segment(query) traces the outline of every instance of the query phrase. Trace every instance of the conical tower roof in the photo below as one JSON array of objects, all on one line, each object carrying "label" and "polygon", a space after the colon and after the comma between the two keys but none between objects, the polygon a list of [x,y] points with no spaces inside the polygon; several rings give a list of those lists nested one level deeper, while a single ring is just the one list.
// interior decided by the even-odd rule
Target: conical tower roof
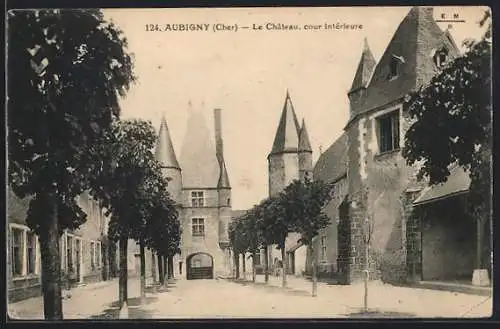
[{"label": "conical tower roof", "polygon": [[367,86],[371,77],[376,64],[374,57],[369,47],[367,39],[365,37],[363,49],[359,63],[349,92],[352,92],[360,88],[363,88]]},{"label": "conical tower roof", "polygon": [[298,145],[299,125],[298,121],[290,96],[288,91],[287,91],[284,105],[279,123],[272,148],[270,155],[287,151],[297,151]]},{"label": "conical tower roof", "polygon": [[161,163],[163,167],[174,168],[180,169],[171,138],[165,116],[163,116],[161,122],[157,144],[156,149],[156,159]]},{"label": "conical tower roof", "polygon": [[301,152],[312,152],[312,148],[310,142],[307,129],[305,123],[305,119],[303,119],[302,122],[302,126],[299,133],[298,151]]},{"label": "conical tower roof", "polygon": [[189,188],[196,188],[217,187],[218,183],[220,170],[218,160],[216,156],[215,148],[212,133],[208,127],[204,113],[198,110],[190,110],[183,147],[181,151],[180,162],[182,166],[183,174],[183,186]]},{"label": "conical tower roof", "polygon": [[217,187],[220,188],[228,188],[232,187],[230,185],[229,178],[224,160],[222,160],[221,165],[220,174]]}]

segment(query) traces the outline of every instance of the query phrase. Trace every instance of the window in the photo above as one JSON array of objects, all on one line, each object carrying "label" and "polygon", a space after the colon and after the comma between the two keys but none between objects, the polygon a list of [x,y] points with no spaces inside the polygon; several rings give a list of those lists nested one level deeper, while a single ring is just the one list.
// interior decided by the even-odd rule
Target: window
[{"label": "window", "polygon": [[230,206],[230,200],[232,199],[228,198],[227,201],[227,205]]},{"label": "window", "polygon": [[322,261],[326,261],[327,259],[327,240],[326,236],[322,236],[321,239],[321,259]]},{"label": "window", "polygon": [[94,270],[96,265],[95,262],[95,244],[92,240],[90,243],[90,257],[91,269]]},{"label": "window", "polygon": [[67,263],[67,267],[68,273],[72,273],[73,271],[73,238],[69,236],[67,236],[66,253]]},{"label": "window", "polygon": [[192,221],[192,232],[193,236],[203,236],[205,235],[204,226],[204,219],[202,218],[193,218]]},{"label": "window", "polygon": [[400,74],[400,65],[405,62],[403,57],[392,55],[389,66],[389,77],[388,75],[389,80],[390,80],[396,77]]},{"label": "window", "polygon": [[24,230],[16,228],[12,228],[12,271],[13,276],[19,276],[23,275],[23,268],[24,247],[23,249],[24,241],[23,242],[24,234]]},{"label": "window", "polygon": [[448,55],[448,50],[445,48],[439,49],[441,50],[436,51],[433,57],[433,61],[436,66],[436,67],[440,68],[441,67],[446,63]]},{"label": "window", "polygon": [[382,116],[378,119],[379,135],[379,143],[380,153],[388,152],[390,151],[399,149],[399,111],[396,111],[390,114]]},{"label": "window", "polygon": [[27,232],[27,274],[35,274],[36,270],[36,237],[34,233],[32,232]]},{"label": "window", "polygon": [[204,205],[204,195],[203,191],[195,191],[191,192],[191,199],[192,207],[203,207]]}]

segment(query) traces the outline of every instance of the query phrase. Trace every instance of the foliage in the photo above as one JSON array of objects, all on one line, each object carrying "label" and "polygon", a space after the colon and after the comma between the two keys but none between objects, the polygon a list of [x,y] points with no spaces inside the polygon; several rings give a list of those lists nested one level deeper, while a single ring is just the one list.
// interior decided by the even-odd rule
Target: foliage
[{"label": "foliage", "polygon": [[465,43],[467,51],[444,67],[429,83],[407,97],[404,103],[404,108],[415,121],[406,133],[403,154],[410,166],[419,161],[422,165],[419,171],[418,178],[428,177],[430,185],[446,181],[450,173],[450,165],[455,163],[470,171],[471,182],[469,199],[471,208],[476,214],[476,218],[489,218],[491,187],[492,113],[491,13],[487,11],[480,23],[482,26],[487,24],[486,33],[480,41],[469,40]]},{"label": "foliage", "polygon": [[[85,188],[86,178],[95,159],[89,151],[94,143],[110,129],[112,118],[119,115],[118,96],[125,94],[133,80],[131,56],[126,52],[127,42],[117,27],[104,21],[102,13],[98,10],[32,10],[28,11],[10,11],[8,17],[8,46],[8,109],[9,181],[16,195],[22,198],[33,195],[28,216],[28,225],[38,233],[45,214],[49,211],[45,202],[48,192],[57,198],[60,230],[77,228],[86,218],[74,200]],[[33,58],[27,49],[39,49]]]},{"label": "foliage", "polygon": [[291,226],[294,232],[300,233],[301,237],[299,241],[306,245],[310,245],[313,238],[317,235],[319,230],[325,228],[330,222],[330,218],[322,211],[331,198],[331,193],[332,188],[331,184],[327,184],[322,181],[312,181],[307,179],[303,182],[296,180],[286,187],[281,199],[282,206],[285,210],[285,215]]},{"label": "foliage", "polygon": [[131,238],[137,241],[145,240],[145,227],[148,216],[147,212],[152,198],[148,189],[158,188],[159,181],[155,184],[154,180],[148,180],[154,173],[154,164],[155,158],[152,150],[156,142],[156,133],[150,122],[139,120],[126,120],[124,121],[116,121],[113,126],[113,132],[100,141],[95,148],[100,150],[109,160],[110,165],[95,168],[94,174],[90,180],[90,193],[101,202],[111,216],[108,235],[113,240],[120,238]]}]

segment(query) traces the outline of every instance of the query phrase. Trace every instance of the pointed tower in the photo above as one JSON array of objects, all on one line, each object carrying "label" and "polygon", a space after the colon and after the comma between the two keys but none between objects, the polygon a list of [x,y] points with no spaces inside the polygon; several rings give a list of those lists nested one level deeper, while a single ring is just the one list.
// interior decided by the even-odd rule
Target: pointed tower
[{"label": "pointed tower", "polygon": [[168,190],[173,200],[180,204],[181,202],[182,180],[181,169],[176,156],[170,134],[165,117],[163,115],[161,122],[156,149],[156,159],[161,163],[164,176],[169,180],[168,186]]},{"label": "pointed tower", "polygon": [[223,145],[222,130],[221,109],[215,109],[214,112],[215,136],[216,154],[219,166],[219,175],[217,187],[218,195],[219,232],[219,244],[222,249],[226,249],[229,245],[228,228],[229,222],[231,218],[231,188],[227,171],[224,158]]},{"label": "pointed tower", "polygon": [[355,115],[356,111],[360,104],[366,91],[366,88],[371,78],[374,69],[376,64],[374,57],[369,47],[367,39],[365,38],[362,52],[360,60],[350,89],[348,93],[348,97],[350,102],[350,115],[351,117]]},{"label": "pointed tower", "polygon": [[312,149],[311,147],[307,129],[305,124],[305,120],[303,118],[302,122],[302,126],[299,132],[298,153],[299,169],[299,176],[301,181],[304,181],[306,177],[312,180],[312,173],[313,169],[312,160]]},{"label": "pointed tower", "polygon": [[281,116],[271,151],[268,157],[269,187],[269,195],[273,196],[279,193],[289,184],[294,180],[299,178],[299,165],[298,154],[299,132],[299,124],[297,118],[289,93],[287,92]]}]

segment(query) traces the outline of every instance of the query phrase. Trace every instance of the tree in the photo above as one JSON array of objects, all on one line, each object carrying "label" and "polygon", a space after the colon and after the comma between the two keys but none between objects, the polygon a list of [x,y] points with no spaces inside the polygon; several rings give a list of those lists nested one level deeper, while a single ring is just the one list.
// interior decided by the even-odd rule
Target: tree
[{"label": "tree", "polygon": [[85,183],[97,155],[90,152],[93,143],[109,130],[113,118],[119,115],[118,97],[124,96],[133,80],[131,56],[126,52],[127,42],[118,27],[104,21],[103,14],[98,10],[83,10],[42,10],[10,11],[8,17],[8,136],[9,182],[15,194],[21,198],[32,197],[27,218],[28,225],[40,238],[42,262],[42,283],[44,299],[44,317],[50,320],[58,320],[63,318],[60,282],[59,236],[64,229],[77,229],[86,219],[74,198],[87,188]]},{"label": "tree", "polygon": [[492,111],[491,58],[491,14],[488,9],[479,24],[487,29],[481,40],[467,40],[464,44],[467,48],[466,52],[446,65],[429,83],[409,95],[404,102],[404,108],[415,121],[406,133],[403,154],[409,166],[421,161],[422,165],[418,174],[418,179],[428,178],[430,185],[446,181],[450,173],[450,165],[456,163],[469,171],[471,179],[468,200],[470,211],[477,220],[478,228],[478,244],[477,267],[482,268],[485,264],[481,251],[483,226],[490,218],[491,202]]},{"label": "tree", "polygon": [[133,239],[141,244],[145,242],[146,222],[148,217],[147,208],[150,196],[147,192],[147,177],[153,169],[154,157],[153,149],[156,142],[156,133],[150,122],[139,120],[126,120],[124,121],[116,121],[113,126],[113,131],[95,144],[94,148],[105,155],[108,160],[105,165],[95,167],[89,183],[91,187],[90,193],[99,200],[111,215],[108,234],[112,240],[119,241],[120,256],[119,299],[121,308],[128,298],[127,283],[127,251],[128,239]]},{"label": "tree", "polygon": [[[276,245],[281,252],[282,256],[283,269],[282,278],[282,287],[286,287],[286,247],[285,243],[288,235],[293,229],[293,225],[287,217],[284,206],[286,203],[284,192],[266,199],[260,204],[260,210],[259,212],[262,219],[261,224],[261,232],[263,232],[263,238],[266,248],[270,245]],[[266,260],[267,258],[267,249],[266,251]]]},{"label": "tree", "polygon": [[282,200],[286,218],[293,226],[293,231],[301,235],[299,242],[307,246],[311,249],[313,273],[312,288],[312,293],[313,297],[317,295],[316,253],[313,247],[312,239],[319,234],[319,230],[325,228],[330,222],[330,218],[323,213],[324,208],[331,198],[331,194],[332,186],[321,181],[312,181],[307,178],[304,182],[296,180],[285,188]]},{"label": "tree", "polygon": [[[241,217],[236,219],[229,224],[228,231],[229,238],[231,247],[233,251],[236,272],[235,273],[235,279],[239,279],[239,273],[240,275],[239,266],[239,256],[243,254],[243,263],[245,260],[245,254],[248,249],[248,242],[247,233],[244,226],[244,221]],[[246,275],[243,273],[244,277]]]},{"label": "tree", "polygon": [[256,278],[256,265],[257,253],[259,253],[263,243],[262,231],[260,229],[260,219],[258,215],[257,207],[253,207],[244,215],[243,220],[243,230],[244,230],[247,242],[247,251],[251,254],[252,262],[252,281],[255,282]]}]

